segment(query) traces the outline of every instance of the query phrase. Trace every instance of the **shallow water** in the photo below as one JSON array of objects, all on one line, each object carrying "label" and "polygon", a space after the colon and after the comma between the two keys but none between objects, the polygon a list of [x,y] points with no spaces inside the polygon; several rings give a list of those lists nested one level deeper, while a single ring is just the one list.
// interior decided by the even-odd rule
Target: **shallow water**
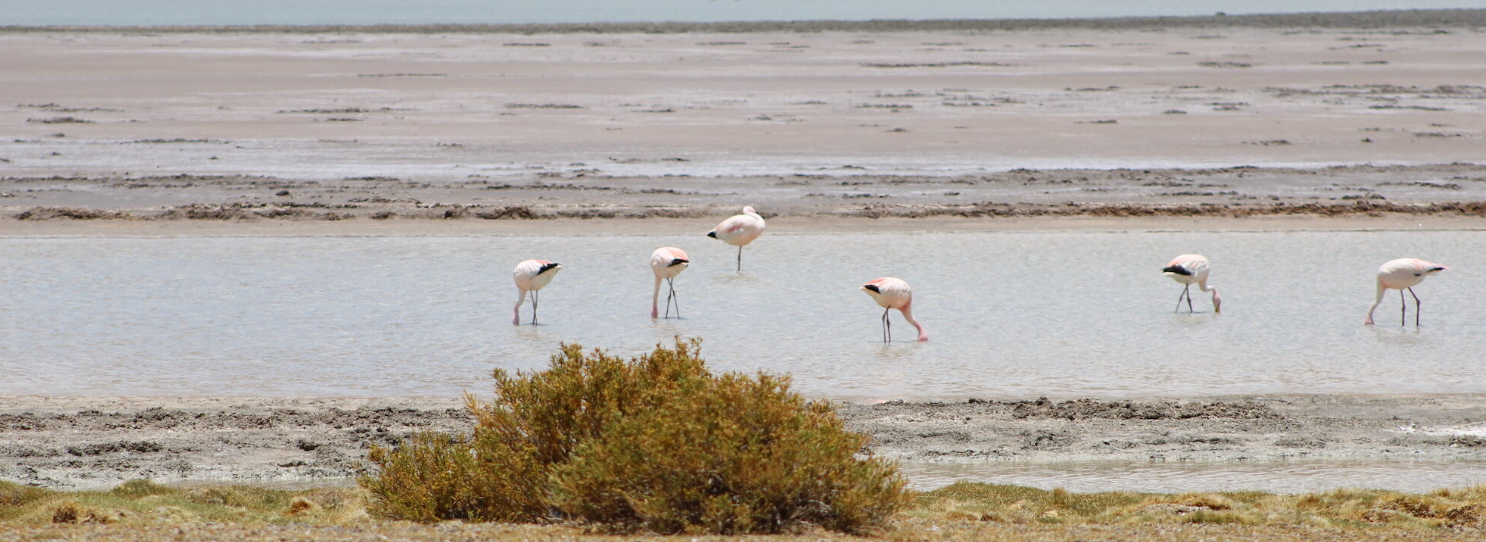
[{"label": "shallow water", "polygon": [[1444,488],[1466,487],[1486,483],[1486,462],[1444,461],[1299,461],[1293,462],[1219,463],[1151,463],[1095,462],[1056,464],[947,464],[905,463],[900,467],[914,489],[929,490],[962,481],[1028,486],[1046,489],[1061,488],[1077,492],[1121,491],[1167,493],[1225,491],[1262,491],[1293,494],[1347,488],[1382,489],[1418,493]]},{"label": "shallow water", "polygon": [[[791,373],[797,390],[813,397],[858,401],[1025,396],[1180,396],[1240,393],[1486,393],[1483,285],[1471,273],[1486,266],[1486,237],[1477,231],[1437,232],[1037,232],[791,235],[769,234],[744,251],[744,273],[733,273],[735,251],[704,236],[0,238],[6,303],[0,314],[0,394],[94,395],[399,396],[489,391],[491,368],[539,369],[564,340],[632,355],[677,335],[704,337],[704,355],[716,369]],[[1423,328],[1400,327],[1396,292],[1385,300],[1374,328],[1360,325],[1373,296],[1373,271],[1383,260],[1406,255],[1439,261],[1454,268],[1415,288],[1423,302]],[[894,312],[894,343],[880,342],[880,310],[857,286],[882,275],[900,276],[915,286],[915,308],[932,341],[916,344],[912,329]],[[1204,252],[1213,262],[1212,283],[1223,291],[1225,311],[1215,316],[1206,294],[1194,294],[1197,314],[1171,312],[1182,287],[1158,274],[1169,257],[1185,252]],[[653,321],[647,315],[652,282],[647,263],[652,248],[665,245],[687,248],[695,264],[675,281],[684,318]],[[566,266],[542,295],[540,326],[510,325],[515,293],[509,273],[516,261],[535,256]]]}]

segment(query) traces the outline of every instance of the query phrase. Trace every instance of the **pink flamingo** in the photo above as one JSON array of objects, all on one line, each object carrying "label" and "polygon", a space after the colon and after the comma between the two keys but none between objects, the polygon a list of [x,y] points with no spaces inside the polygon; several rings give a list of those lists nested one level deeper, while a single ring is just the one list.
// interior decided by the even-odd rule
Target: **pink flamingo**
[{"label": "pink flamingo", "polygon": [[669,318],[670,309],[674,300],[678,319],[680,318],[679,309],[679,300],[675,299],[673,279],[689,266],[689,259],[686,253],[679,248],[669,247],[662,247],[655,250],[651,255],[650,265],[655,277],[655,284],[652,299],[652,308],[651,315],[652,319],[658,318],[658,296],[662,280],[666,281],[669,287],[666,310],[666,317]]},{"label": "pink flamingo", "polygon": [[741,214],[733,216],[723,221],[706,236],[719,239],[730,245],[738,247],[737,271],[741,274],[741,252],[743,247],[759,237],[765,229],[765,221],[755,210],[752,206],[744,206]]},{"label": "pink flamingo", "polygon": [[1197,283],[1202,292],[1211,292],[1211,298],[1215,313],[1220,313],[1221,298],[1216,287],[1208,287],[1207,282],[1210,268],[1208,260],[1203,256],[1195,254],[1183,254],[1170,261],[1162,270],[1163,275],[1170,277],[1175,281],[1185,285],[1183,294],[1179,296],[1178,302],[1175,310],[1178,312],[1184,296],[1189,308],[1189,312],[1193,312],[1192,303],[1190,296],[1190,287],[1193,283]]},{"label": "pink flamingo", "polygon": [[885,308],[882,318],[884,337],[884,342],[891,342],[891,336],[889,311],[893,309],[899,310],[903,317],[918,330],[918,341],[927,341],[928,337],[924,328],[913,316],[911,308],[912,300],[912,292],[910,286],[903,280],[891,277],[881,277],[868,282],[860,288],[869,295],[881,306]]},{"label": "pink flamingo", "polygon": [[1377,279],[1377,291],[1375,303],[1371,306],[1364,325],[1374,325],[1373,313],[1381,302],[1387,289],[1396,289],[1400,291],[1401,307],[1401,325],[1406,325],[1406,300],[1403,296],[1404,289],[1408,291],[1416,300],[1416,328],[1419,324],[1420,300],[1411,288],[1419,284],[1426,277],[1447,269],[1446,266],[1412,258],[1402,258],[1387,262],[1378,268]]},{"label": "pink flamingo", "polygon": [[519,310],[526,298],[528,292],[530,292],[533,307],[532,316],[532,325],[537,325],[538,291],[550,283],[562,266],[560,264],[543,260],[526,260],[519,263],[513,271],[513,277],[519,292],[518,301],[513,310],[513,325],[520,325]]}]

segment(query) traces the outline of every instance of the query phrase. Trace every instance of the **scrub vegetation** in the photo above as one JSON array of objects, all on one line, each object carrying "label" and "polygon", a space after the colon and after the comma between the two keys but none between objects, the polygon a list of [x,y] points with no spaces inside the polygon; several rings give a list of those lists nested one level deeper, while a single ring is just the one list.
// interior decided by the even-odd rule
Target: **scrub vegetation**
[{"label": "scrub vegetation", "polygon": [[904,482],[893,463],[859,455],[867,437],[846,431],[830,404],[807,401],[789,390],[789,379],[770,375],[712,374],[699,356],[700,340],[679,340],[627,361],[597,349],[586,353],[580,345],[564,345],[547,370],[529,373],[495,372],[496,394],[492,403],[466,400],[477,425],[469,437],[424,433],[395,449],[374,447],[368,455],[377,472],[361,480],[373,497],[371,512],[379,517],[426,522],[452,519],[536,523],[575,521],[615,532],[700,533],[781,533],[812,525],[850,534],[876,529],[909,501]]}]

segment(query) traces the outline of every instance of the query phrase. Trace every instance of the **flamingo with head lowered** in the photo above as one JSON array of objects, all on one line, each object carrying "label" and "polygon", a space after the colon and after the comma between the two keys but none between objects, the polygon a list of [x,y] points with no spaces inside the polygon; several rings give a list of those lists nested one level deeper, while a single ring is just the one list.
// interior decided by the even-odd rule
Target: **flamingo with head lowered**
[{"label": "flamingo with head lowered", "polygon": [[676,298],[673,279],[688,267],[690,262],[686,253],[679,248],[669,247],[662,247],[655,250],[651,256],[650,265],[655,277],[652,305],[651,319],[659,317],[658,304],[658,297],[662,280],[666,281],[669,287],[666,309],[666,317],[669,318],[670,310],[673,301],[676,307],[677,318],[680,318],[679,307],[679,302]]},{"label": "flamingo with head lowered", "polygon": [[518,300],[513,310],[513,325],[520,325],[520,318],[519,311],[529,291],[532,299],[532,325],[537,325],[538,291],[550,283],[562,266],[553,262],[533,259],[520,262],[514,269],[513,274],[514,281],[519,291]]},{"label": "flamingo with head lowered", "polygon": [[750,243],[761,235],[765,228],[765,221],[755,210],[752,206],[745,206],[740,214],[731,217],[723,221],[715,228],[707,233],[708,237],[719,239],[730,245],[739,247],[737,261],[737,271],[741,274],[741,255],[742,247]]},{"label": "flamingo with head lowered", "polygon": [[882,318],[884,342],[891,342],[891,334],[889,312],[894,309],[898,309],[905,319],[918,330],[918,341],[928,341],[926,329],[912,316],[912,291],[908,284],[901,279],[890,277],[883,277],[872,280],[859,288],[869,295],[881,306],[885,308]]},{"label": "flamingo with head lowered", "polygon": [[1408,291],[1416,300],[1416,327],[1419,327],[1419,312],[1421,303],[1417,295],[1413,292],[1412,287],[1421,283],[1424,278],[1448,269],[1446,266],[1412,258],[1405,258],[1389,261],[1379,267],[1377,274],[1377,290],[1375,302],[1370,308],[1364,325],[1374,325],[1373,315],[1375,310],[1381,302],[1387,289],[1396,289],[1400,291],[1401,307],[1401,325],[1406,325],[1406,300],[1403,296],[1404,289]]},{"label": "flamingo with head lowered", "polygon": [[1202,292],[1211,292],[1211,298],[1215,314],[1220,312],[1221,300],[1217,288],[1208,286],[1207,281],[1209,273],[1209,262],[1204,256],[1193,254],[1183,254],[1170,261],[1162,270],[1163,275],[1170,277],[1175,281],[1185,285],[1183,294],[1179,296],[1178,302],[1175,310],[1179,311],[1184,296],[1191,313],[1193,311],[1190,295],[1190,286],[1196,282]]}]

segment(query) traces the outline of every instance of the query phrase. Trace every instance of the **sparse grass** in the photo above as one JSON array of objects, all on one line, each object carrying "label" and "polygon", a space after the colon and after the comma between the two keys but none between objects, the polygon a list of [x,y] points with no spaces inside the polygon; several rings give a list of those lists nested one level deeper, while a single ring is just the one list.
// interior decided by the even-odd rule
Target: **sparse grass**
[{"label": "sparse grass", "polygon": [[[871,539],[898,541],[939,540],[1123,540],[1135,542],[1171,540],[1481,540],[1486,531],[1486,486],[1417,494],[1370,490],[1342,490],[1296,495],[1243,492],[1164,494],[1122,492],[1078,493],[1013,486],[963,483],[920,494]],[[89,540],[216,539],[331,540],[620,540],[612,535],[588,533],[569,525],[522,526],[509,524],[448,522],[429,525],[378,519],[368,515],[369,493],[357,487],[287,491],[242,486],[168,487],[136,479],[108,491],[67,492],[43,490],[0,481],[0,540],[80,539]],[[750,536],[749,541],[860,540],[864,538],[808,528],[790,535]],[[703,536],[699,540],[739,540],[724,536]],[[641,536],[665,541],[676,538]]]},{"label": "sparse grass", "polygon": [[1425,495],[1376,490],[1343,489],[1320,493],[1285,495],[1257,492],[1158,494],[1126,492],[1071,493],[1058,489],[1047,491],[1025,487],[961,483],[923,494],[906,515],[921,519],[954,518],[1020,524],[1044,523],[1065,524],[1236,524],[1250,526],[1297,525],[1329,529],[1356,530],[1401,529],[1424,532],[1437,531],[1486,531],[1486,485],[1457,490],[1440,490]]},{"label": "sparse grass", "polygon": [[160,485],[144,480],[132,480],[107,491],[52,491],[0,481],[0,525],[49,523],[56,524],[182,524],[206,522],[253,524],[277,524],[295,522],[335,525],[366,520],[366,498],[365,491],[352,488],[299,491],[274,490],[249,486],[209,486],[180,488]]}]

